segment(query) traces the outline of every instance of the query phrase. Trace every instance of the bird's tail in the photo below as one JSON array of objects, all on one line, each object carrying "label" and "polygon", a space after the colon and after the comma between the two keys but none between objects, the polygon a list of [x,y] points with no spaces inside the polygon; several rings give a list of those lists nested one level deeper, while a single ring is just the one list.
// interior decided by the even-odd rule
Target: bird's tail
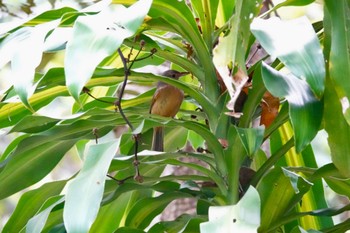
[{"label": "bird's tail", "polygon": [[164,128],[161,126],[157,127],[154,127],[152,143],[152,150],[157,151],[164,151],[164,146],[163,142],[164,134]]}]

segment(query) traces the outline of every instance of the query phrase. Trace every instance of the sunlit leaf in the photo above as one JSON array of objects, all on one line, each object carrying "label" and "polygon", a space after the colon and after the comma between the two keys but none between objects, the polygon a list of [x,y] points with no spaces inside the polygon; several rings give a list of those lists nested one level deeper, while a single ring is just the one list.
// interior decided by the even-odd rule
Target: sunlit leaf
[{"label": "sunlit leaf", "polygon": [[250,187],[243,197],[236,205],[232,206],[213,206],[209,208],[209,221],[204,223],[200,223],[200,228],[202,233],[220,232],[256,232],[260,224],[260,212],[261,204],[258,192],[252,187]]},{"label": "sunlit leaf", "polygon": [[114,10],[111,8],[107,8],[95,15],[81,16],[77,19],[74,25],[72,37],[68,42],[66,51],[65,62],[65,67],[66,83],[72,96],[77,100],[83,87],[90,79],[97,65],[105,58],[115,52],[117,48],[119,48],[124,39],[133,35],[141,24],[149,9],[152,2],[152,0],[141,0],[136,3],[127,9],[122,6]]},{"label": "sunlit leaf", "polygon": [[102,198],[106,176],[109,166],[115,154],[120,141],[116,140],[115,142],[93,145],[89,147],[83,167],[77,176],[67,184],[67,192],[65,198],[66,199],[64,207],[64,220],[65,226],[68,232],[88,232],[88,231],[96,217],[99,209]]},{"label": "sunlit leaf", "polygon": [[20,29],[13,34],[7,37],[0,45],[0,54],[2,58],[0,61],[0,67],[5,64],[11,59],[11,78],[16,92],[23,103],[28,107],[30,107],[28,99],[34,92],[36,86],[34,83],[35,68],[40,64],[43,51],[44,51],[44,41],[46,36],[49,31],[58,26],[59,20],[54,21],[38,25],[34,27],[25,27]]},{"label": "sunlit leaf", "polygon": [[26,226],[26,233],[34,233],[41,232],[44,227],[48,217],[53,208],[60,204],[64,201],[64,197],[60,196],[54,196],[50,198],[42,205],[42,206],[39,211],[41,211],[39,213],[29,220]]},{"label": "sunlit leaf", "polygon": [[303,80],[297,78],[293,75],[286,75],[273,69],[269,66],[263,63],[262,68],[262,76],[267,89],[275,96],[282,98],[286,98],[289,103],[289,113],[295,135],[296,150],[299,152],[308,145],[318,132],[322,118],[323,107],[322,102],[315,97],[307,83]]},{"label": "sunlit leaf", "polygon": [[278,57],[285,66],[296,76],[301,79],[306,81],[310,86],[314,94],[319,98],[323,95],[325,78],[325,67],[323,55],[319,41],[315,32],[309,20],[305,17],[287,21],[282,21],[278,18],[274,17],[267,20],[259,19],[255,19],[251,25],[251,31],[267,52],[274,57]]}]

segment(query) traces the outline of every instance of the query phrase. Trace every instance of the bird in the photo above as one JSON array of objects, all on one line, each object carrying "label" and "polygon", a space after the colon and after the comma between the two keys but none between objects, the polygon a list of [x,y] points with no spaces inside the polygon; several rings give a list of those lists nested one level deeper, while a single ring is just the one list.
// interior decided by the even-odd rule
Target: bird
[{"label": "bird", "polygon": [[[149,112],[151,114],[155,114],[164,117],[169,117],[173,118],[177,113],[184,98],[184,92],[181,90],[169,84],[162,82],[158,82],[157,88],[153,96]],[[164,130],[163,126],[157,126],[159,127],[154,127],[152,143],[152,150],[157,151],[164,151],[164,144],[163,140],[164,136]],[[182,76],[189,74],[189,72],[181,72],[174,70],[167,70],[161,75],[169,78],[178,79]]]}]

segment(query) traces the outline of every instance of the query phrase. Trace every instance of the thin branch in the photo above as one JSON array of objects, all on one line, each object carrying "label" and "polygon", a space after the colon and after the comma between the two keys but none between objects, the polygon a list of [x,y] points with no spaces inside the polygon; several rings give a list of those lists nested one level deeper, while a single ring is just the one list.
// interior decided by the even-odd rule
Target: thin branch
[{"label": "thin branch", "polygon": [[[137,53],[134,60],[133,59],[128,67],[128,65],[133,48],[131,49],[129,54],[128,54],[127,58],[126,58],[119,47],[118,51],[119,55],[123,64],[124,70],[124,78],[117,101],[114,103],[121,115],[124,120],[131,130],[132,131],[134,131],[134,127],[125,115],[121,106],[121,100],[124,93],[128,78],[129,75],[132,67],[140,53],[144,47],[145,45],[145,41],[141,40],[140,44],[140,48]],[[136,173],[134,177],[135,180],[141,183],[143,182],[143,178],[140,174],[139,167],[140,162],[139,162],[137,153],[139,144],[140,136],[140,134],[134,134],[133,137],[135,141],[134,159],[133,163],[136,171]],[[157,51],[152,49],[151,53],[152,56],[155,51]]]}]

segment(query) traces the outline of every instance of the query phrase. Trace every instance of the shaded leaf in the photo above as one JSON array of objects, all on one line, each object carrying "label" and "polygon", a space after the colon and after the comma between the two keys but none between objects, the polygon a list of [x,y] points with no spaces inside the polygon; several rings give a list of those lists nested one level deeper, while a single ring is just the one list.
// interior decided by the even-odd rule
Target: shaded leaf
[{"label": "shaded leaf", "polygon": [[143,229],[147,227],[156,216],[161,213],[166,206],[172,201],[181,198],[189,198],[193,196],[185,193],[177,192],[169,192],[153,198],[146,198],[142,199],[136,203],[130,211],[125,221],[125,225],[130,227],[134,227]]},{"label": "shaded leaf", "polygon": [[347,142],[350,137],[350,126],[347,122],[343,114],[343,110],[334,86],[333,86],[331,82],[327,77],[327,82],[324,100],[324,107],[326,111],[324,115],[325,129],[328,134],[328,144],[330,148],[333,163],[344,176],[349,177],[350,175],[350,144]]},{"label": "shaded leaf", "polygon": [[59,194],[62,190],[66,182],[67,181],[58,181],[45,184],[39,188],[29,191],[23,194],[20,199],[13,213],[7,222],[3,229],[3,232],[19,232],[27,223],[29,219],[35,215],[43,204],[48,198]]},{"label": "shaded leaf", "polygon": [[0,199],[7,197],[39,181],[47,175],[58,163],[64,155],[74,144],[76,140],[56,141],[47,142],[33,147],[35,148],[27,147],[27,151],[25,145],[28,143],[32,143],[32,140],[40,140],[40,137],[30,137],[32,138],[27,138],[22,141],[12,155],[2,162],[7,164],[0,174]]},{"label": "shaded leaf", "polygon": [[325,51],[330,51],[330,53],[326,55],[329,61],[328,63],[329,75],[333,85],[337,93],[338,97],[342,104],[342,111],[348,124],[350,125],[350,84],[349,80],[350,74],[350,55],[349,51],[350,45],[350,22],[349,18],[350,12],[350,2],[346,0],[341,0],[336,2],[329,0],[325,0],[325,14],[329,17],[325,17]]},{"label": "shaded leaf", "polygon": [[260,147],[263,141],[264,135],[264,131],[265,127],[264,126],[260,126],[256,128],[242,128],[236,127],[237,133],[249,157],[253,157],[256,154]]},{"label": "shaded leaf", "polygon": [[41,132],[46,130],[54,126],[59,120],[48,117],[42,116],[33,115],[29,116],[26,116],[11,129],[10,133],[15,132],[35,133]]}]

